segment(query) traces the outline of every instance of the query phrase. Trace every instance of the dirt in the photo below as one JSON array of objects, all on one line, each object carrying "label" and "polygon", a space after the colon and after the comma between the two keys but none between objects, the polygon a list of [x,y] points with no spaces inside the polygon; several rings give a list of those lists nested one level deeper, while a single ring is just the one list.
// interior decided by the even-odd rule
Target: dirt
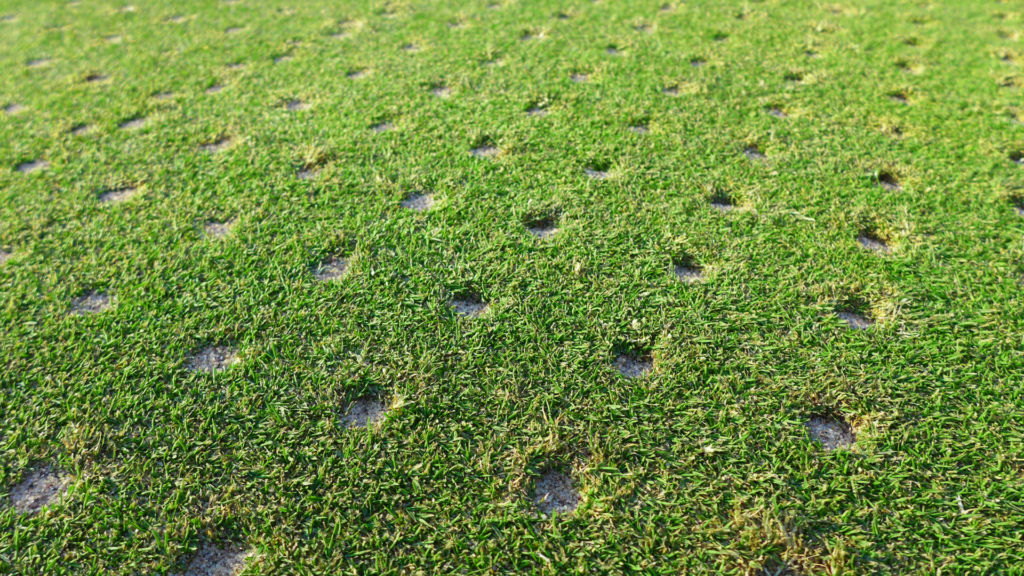
[{"label": "dirt", "polygon": [[569,514],[576,510],[581,500],[580,496],[571,477],[561,473],[552,471],[545,474],[536,481],[533,501],[539,511],[545,515],[560,514]]},{"label": "dirt", "polygon": [[413,193],[400,203],[403,208],[419,212],[426,211],[433,207],[434,202],[432,194],[425,194]]},{"label": "dirt", "polygon": [[384,419],[386,415],[387,409],[384,403],[379,398],[363,398],[354,401],[347,407],[346,412],[341,418],[341,422],[344,428],[365,428],[376,424]]},{"label": "dirt", "polygon": [[314,277],[319,281],[329,281],[341,279],[347,271],[348,267],[348,261],[343,259],[331,258],[318,266],[313,272]]},{"label": "dirt", "polygon": [[184,576],[235,576],[241,573],[245,567],[246,559],[253,555],[241,549],[233,547],[223,549],[210,545],[205,545],[197,554],[190,563]]},{"label": "dirt", "polygon": [[82,296],[73,299],[71,305],[71,313],[77,315],[84,315],[98,313],[102,312],[110,308],[111,300],[109,296],[103,293],[91,292]]},{"label": "dirt", "polygon": [[824,449],[830,451],[845,447],[852,446],[856,440],[856,436],[849,425],[844,421],[825,416],[815,416],[805,423],[811,438],[821,444]]},{"label": "dirt", "polygon": [[16,511],[20,514],[32,515],[57,502],[67,490],[70,480],[68,476],[50,466],[46,466],[26,475],[23,481],[11,490],[10,497]]},{"label": "dirt", "polygon": [[647,375],[653,368],[653,359],[649,356],[645,355],[627,354],[620,354],[616,359],[614,364],[616,369],[624,376],[628,378],[640,378]]},{"label": "dirt", "polygon": [[206,372],[209,373],[222,371],[227,369],[232,365],[238,362],[237,350],[228,346],[211,346],[206,348],[188,360],[185,368],[190,371]]}]

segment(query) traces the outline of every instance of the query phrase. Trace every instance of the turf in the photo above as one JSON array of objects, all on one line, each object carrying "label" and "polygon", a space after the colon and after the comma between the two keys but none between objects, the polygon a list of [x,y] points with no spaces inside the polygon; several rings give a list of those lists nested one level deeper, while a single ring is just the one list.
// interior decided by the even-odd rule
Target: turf
[{"label": "turf", "polygon": [[[2,0],[0,7],[0,417],[0,570],[18,574],[174,574],[223,556],[254,574],[1019,574],[1024,572],[1024,308],[1020,297],[1024,260],[1023,4],[1018,0],[718,1],[517,0],[430,2],[140,0],[131,7],[122,2]],[[33,514],[10,501],[39,470],[67,480],[67,491]],[[543,504],[544,478],[558,478],[576,509]],[[630,378],[616,368],[622,357],[651,363]],[[460,314],[456,301],[484,307],[481,314]],[[842,435],[823,444],[809,426]]]}]

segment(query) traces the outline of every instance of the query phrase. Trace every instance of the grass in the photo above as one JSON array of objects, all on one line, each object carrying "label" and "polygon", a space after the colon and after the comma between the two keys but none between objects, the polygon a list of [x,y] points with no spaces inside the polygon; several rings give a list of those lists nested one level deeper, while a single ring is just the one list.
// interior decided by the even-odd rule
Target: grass
[{"label": "grass", "polygon": [[[1023,223],[1021,4],[1015,1],[669,1],[325,2],[155,0],[137,3],[5,0],[0,12],[0,250],[0,569],[15,574],[181,574],[200,549],[249,550],[246,574],[712,573],[717,574],[1020,574],[1024,565]],[[22,514],[6,501],[23,480],[48,465],[70,477],[67,494],[36,514]],[[535,485],[555,473],[571,478],[581,498],[571,514],[540,515]],[[829,417],[857,434],[853,445],[829,451],[810,438],[807,423]],[[189,370],[197,354],[214,346],[238,354],[222,371]],[[622,352],[652,359],[651,372],[629,379],[615,368]],[[351,427],[351,410],[381,401],[388,411],[368,428]],[[451,302],[468,297],[487,305],[486,314],[462,318]],[[315,276],[330,262],[344,262],[344,276],[321,282]],[[872,326],[852,330],[837,312],[862,316]],[[110,299],[99,312],[81,304],[97,294]],[[699,271],[699,281],[681,281],[675,267]]]}]

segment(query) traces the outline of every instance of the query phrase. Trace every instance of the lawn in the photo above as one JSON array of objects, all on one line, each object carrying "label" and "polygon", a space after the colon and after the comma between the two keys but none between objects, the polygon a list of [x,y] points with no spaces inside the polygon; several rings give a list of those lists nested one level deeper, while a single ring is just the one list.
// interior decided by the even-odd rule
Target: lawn
[{"label": "lawn", "polygon": [[0,0],[0,511],[0,573],[149,575],[708,574],[1023,574],[1024,561],[1024,4],[1021,0],[667,0],[374,0]]}]

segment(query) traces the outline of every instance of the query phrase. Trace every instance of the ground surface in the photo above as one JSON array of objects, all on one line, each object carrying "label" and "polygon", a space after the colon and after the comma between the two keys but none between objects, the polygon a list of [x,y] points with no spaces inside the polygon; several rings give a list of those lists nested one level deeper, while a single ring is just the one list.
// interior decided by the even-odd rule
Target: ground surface
[{"label": "ground surface", "polygon": [[1023,303],[1024,3],[1017,1],[601,0],[418,2],[1,0],[0,13],[0,569],[17,574],[183,574],[396,574],[507,573],[924,574],[1019,573],[1024,563]]}]

